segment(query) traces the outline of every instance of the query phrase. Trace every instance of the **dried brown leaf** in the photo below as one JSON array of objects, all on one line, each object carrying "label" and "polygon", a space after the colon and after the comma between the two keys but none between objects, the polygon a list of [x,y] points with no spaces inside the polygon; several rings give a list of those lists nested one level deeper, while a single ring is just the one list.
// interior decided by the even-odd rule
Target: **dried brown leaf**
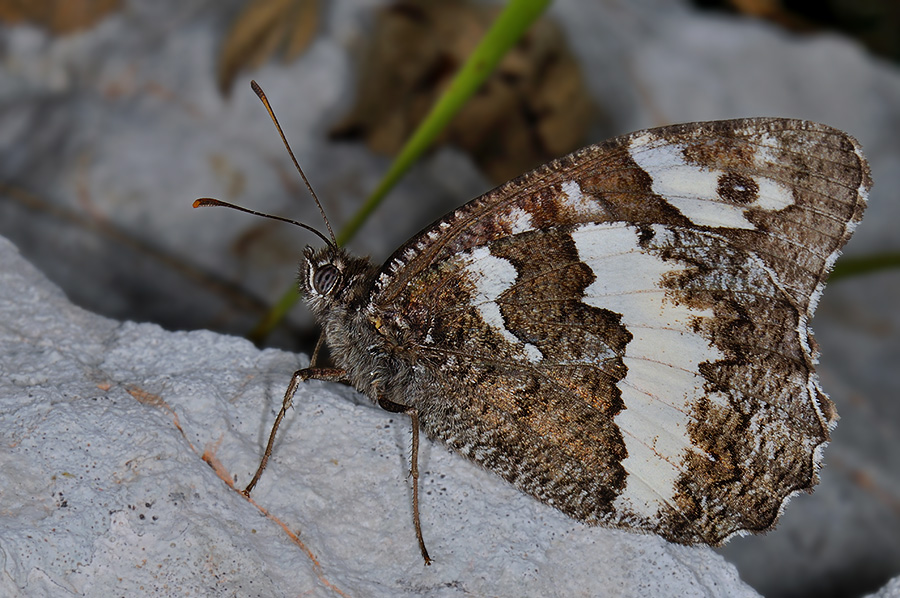
[{"label": "dried brown leaf", "polygon": [[289,20],[293,26],[289,34],[284,55],[285,60],[292,61],[301,55],[310,44],[316,32],[319,18],[319,6],[317,0],[307,0],[296,3],[295,15]]},{"label": "dried brown leaf", "polygon": [[121,0],[0,0],[0,22],[12,24],[27,22],[44,28],[57,35],[63,35],[87,29],[91,27],[109,14],[120,9]]},{"label": "dried brown leaf", "polygon": [[[440,137],[437,143],[452,143],[470,153],[479,166],[496,182],[507,180],[552,158],[572,151],[584,142],[585,133],[596,114],[593,103],[581,76],[579,66],[567,48],[563,32],[546,19],[539,20],[515,47],[505,56],[494,73],[460,111]],[[496,16],[496,7],[463,0],[401,0],[380,10],[359,74],[358,94],[354,108],[330,130],[333,139],[363,139],[374,152],[391,153],[398,151],[483,36]]]},{"label": "dried brown leaf", "polygon": [[218,81],[221,92],[227,93],[237,73],[246,68],[256,68],[282,51],[286,60],[293,60],[303,52],[312,40],[318,25],[318,0],[251,0],[233,23],[223,44],[219,60]]}]

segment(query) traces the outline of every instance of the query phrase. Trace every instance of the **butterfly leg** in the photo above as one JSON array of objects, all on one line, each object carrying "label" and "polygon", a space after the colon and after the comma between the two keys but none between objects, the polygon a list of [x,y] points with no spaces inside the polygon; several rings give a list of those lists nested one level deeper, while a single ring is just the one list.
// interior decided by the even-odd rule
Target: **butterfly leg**
[{"label": "butterfly leg", "polygon": [[253,477],[242,493],[248,497],[260,478],[272,453],[276,432],[287,411],[291,407],[293,397],[301,383],[311,379],[330,381],[346,381],[346,371],[342,369],[330,368],[307,368],[296,371],[293,375],[285,393],[282,406],[273,425],[264,454]]},{"label": "butterfly leg", "polygon": [[432,561],[427,551],[422,534],[420,522],[418,490],[419,473],[418,468],[419,424],[418,412],[416,408],[399,404],[380,397],[377,402],[382,409],[394,413],[404,413],[410,417],[412,430],[412,442],[410,475],[413,483],[413,512],[414,526],[420,550],[426,565],[430,565]]}]

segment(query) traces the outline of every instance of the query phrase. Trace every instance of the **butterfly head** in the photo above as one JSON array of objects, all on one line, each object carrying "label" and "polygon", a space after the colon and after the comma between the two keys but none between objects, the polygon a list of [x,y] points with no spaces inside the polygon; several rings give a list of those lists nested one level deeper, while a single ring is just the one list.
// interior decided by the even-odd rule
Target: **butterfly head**
[{"label": "butterfly head", "polygon": [[367,299],[368,293],[375,276],[376,269],[369,259],[352,256],[342,249],[329,244],[319,249],[315,249],[309,246],[305,248],[300,282],[301,290],[314,313],[319,314],[330,311],[336,307],[352,307]]}]

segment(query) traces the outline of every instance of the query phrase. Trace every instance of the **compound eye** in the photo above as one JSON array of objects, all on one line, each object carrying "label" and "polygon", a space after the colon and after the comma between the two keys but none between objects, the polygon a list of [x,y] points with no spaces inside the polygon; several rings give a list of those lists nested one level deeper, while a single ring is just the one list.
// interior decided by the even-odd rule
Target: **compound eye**
[{"label": "compound eye", "polygon": [[332,291],[340,278],[340,274],[338,270],[335,266],[329,264],[320,268],[314,273],[313,280],[313,288],[321,295],[325,295]]}]

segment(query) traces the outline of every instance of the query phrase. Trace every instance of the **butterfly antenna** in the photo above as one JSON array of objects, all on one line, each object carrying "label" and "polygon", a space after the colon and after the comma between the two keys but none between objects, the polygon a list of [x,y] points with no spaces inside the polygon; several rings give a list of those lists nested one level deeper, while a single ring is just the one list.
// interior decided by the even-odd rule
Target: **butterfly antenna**
[{"label": "butterfly antenna", "polygon": [[263,90],[255,80],[251,80],[251,87],[264,105],[280,136],[286,149],[290,156],[296,168],[303,180],[309,192],[319,209],[327,229],[331,238],[329,245],[337,246],[336,238],[323,208],[307,177],[300,166],[290,146],[274,112]]},{"label": "butterfly antenna", "polygon": [[234,204],[211,198],[199,198],[193,202],[193,208],[206,207],[227,207],[250,214],[263,217],[288,223],[301,227],[315,234],[323,240],[328,246],[335,246],[335,243],[313,227],[303,223],[282,217],[268,214],[248,209]]}]

